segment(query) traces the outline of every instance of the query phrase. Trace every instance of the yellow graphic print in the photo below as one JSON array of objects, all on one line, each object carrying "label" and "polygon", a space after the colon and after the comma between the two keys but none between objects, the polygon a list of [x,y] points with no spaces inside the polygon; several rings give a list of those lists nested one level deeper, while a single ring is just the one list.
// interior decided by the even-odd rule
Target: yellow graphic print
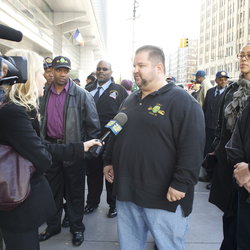
[{"label": "yellow graphic print", "polygon": [[61,59],[56,61],[59,63],[59,62],[62,63],[68,63],[68,61],[63,58],[59,58]]},{"label": "yellow graphic print", "polygon": [[113,130],[117,133],[119,133],[121,130],[121,126],[116,123],[113,127]]},{"label": "yellow graphic print", "polygon": [[117,121],[112,120],[108,122],[106,126],[110,127],[114,125],[116,122]]},{"label": "yellow graphic print", "polygon": [[156,105],[152,107],[153,106],[148,107],[149,113],[150,114],[156,116],[158,116],[158,114],[163,115],[165,115],[165,111],[163,110],[161,110],[162,105],[160,104],[156,104]]}]

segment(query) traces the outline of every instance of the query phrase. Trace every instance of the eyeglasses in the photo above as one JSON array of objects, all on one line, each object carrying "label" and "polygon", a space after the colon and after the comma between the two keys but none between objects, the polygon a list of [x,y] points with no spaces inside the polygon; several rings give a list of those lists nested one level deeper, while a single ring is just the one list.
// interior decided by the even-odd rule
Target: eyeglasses
[{"label": "eyeglasses", "polygon": [[103,71],[108,71],[110,69],[103,67],[97,67],[98,68],[95,70],[100,71],[102,70]]},{"label": "eyeglasses", "polygon": [[238,53],[237,58],[241,60],[244,58],[247,60],[250,60],[250,54],[239,54]]}]

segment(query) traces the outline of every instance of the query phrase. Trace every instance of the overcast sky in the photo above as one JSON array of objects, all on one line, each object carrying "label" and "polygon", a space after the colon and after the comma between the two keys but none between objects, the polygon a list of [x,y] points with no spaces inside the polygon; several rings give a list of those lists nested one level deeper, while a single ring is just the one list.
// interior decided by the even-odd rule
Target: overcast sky
[{"label": "overcast sky", "polygon": [[[136,10],[136,16],[134,32],[134,50],[143,45],[150,44],[159,46],[163,48],[167,55],[170,51],[179,46],[180,39],[183,37],[191,38],[198,38],[200,11],[200,0],[137,0],[138,4],[138,8]],[[133,51],[132,43],[133,45],[133,6],[134,0],[108,0],[108,47],[107,58],[113,66],[114,74],[116,76],[121,75],[123,79],[126,78],[131,78]]]}]

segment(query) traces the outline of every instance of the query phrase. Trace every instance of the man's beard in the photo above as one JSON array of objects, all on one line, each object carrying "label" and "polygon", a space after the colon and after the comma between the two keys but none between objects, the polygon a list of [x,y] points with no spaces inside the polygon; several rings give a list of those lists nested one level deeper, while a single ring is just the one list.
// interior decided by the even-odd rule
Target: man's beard
[{"label": "man's beard", "polygon": [[141,79],[140,83],[141,84],[137,86],[140,88],[147,87],[148,85],[148,81],[144,80],[146,79]]},{"label": "man's beard", "polygon": [[[148,81],[144,79],[139,75],[136,76],[140,77],[140,81],[138,83],[136,82],[136,83],[139,88],[146,87],[148,85]],[[135,81],[136,81],[136,77],[135,76]]]}]

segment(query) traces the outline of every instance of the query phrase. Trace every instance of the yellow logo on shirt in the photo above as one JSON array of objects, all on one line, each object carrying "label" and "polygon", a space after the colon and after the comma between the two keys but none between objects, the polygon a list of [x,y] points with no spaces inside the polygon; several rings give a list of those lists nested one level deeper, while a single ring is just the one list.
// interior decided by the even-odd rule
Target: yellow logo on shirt
[{"label": "yellow logo on shirt", "polygon": [[156,104],[156,105],[152,107],[153,106],[148,107],[149,113],[150,114],[156,116],[159,114],[161,115],[165,115],[165,111],[163,110],[161,110],[162,105],[160,104]]}]

